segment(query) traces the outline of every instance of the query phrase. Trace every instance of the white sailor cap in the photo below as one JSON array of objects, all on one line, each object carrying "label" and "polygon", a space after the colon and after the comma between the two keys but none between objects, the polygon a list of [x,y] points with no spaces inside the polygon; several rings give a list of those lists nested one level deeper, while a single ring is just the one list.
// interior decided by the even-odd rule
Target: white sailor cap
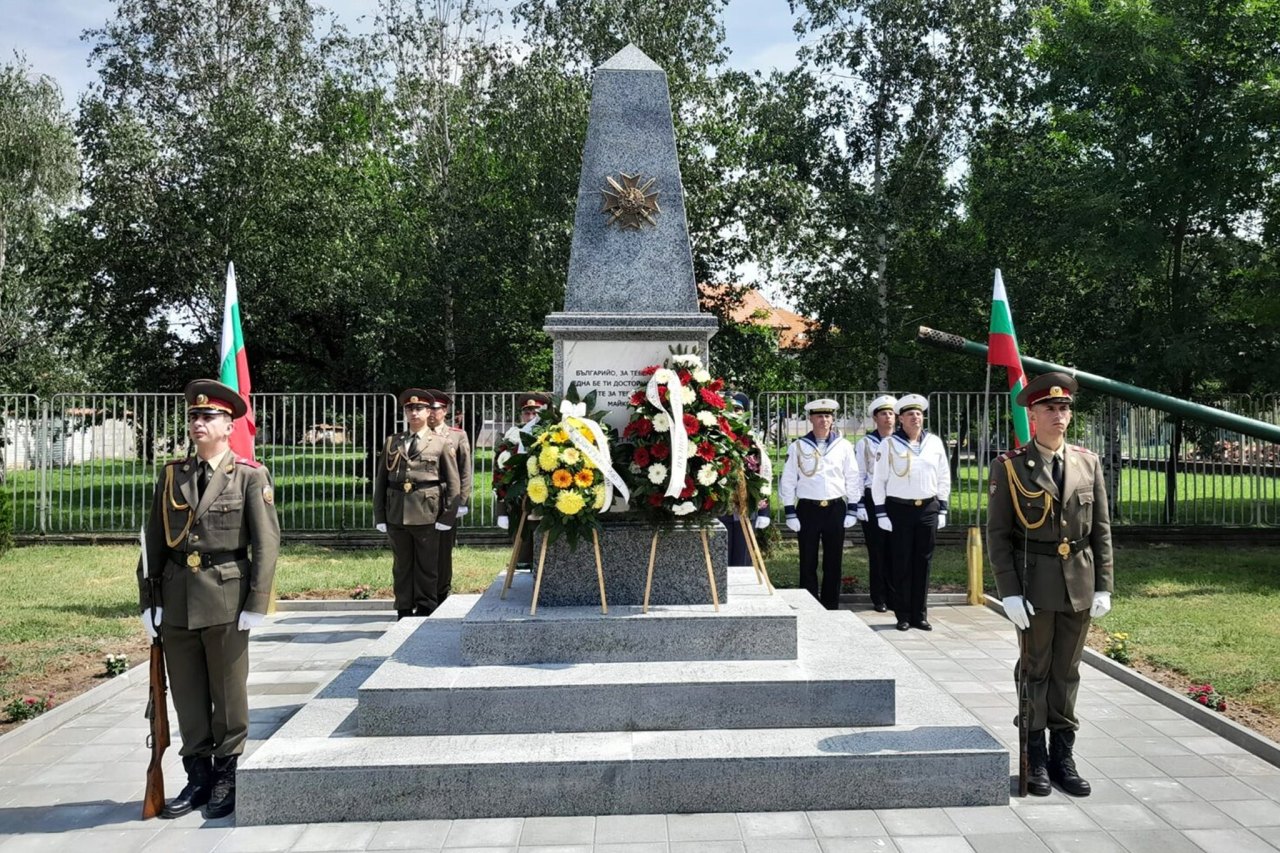
[{"label": "white sailor cap", "polygon": [[896,398],[891,395],[885,394],[877,397],[868,405],[867,412],[869,416],[873,417],[881,410],[886,410],[894,411],[897,403]]},{"label": "white sailor cap", "polygon": [[839,408],[839,404],[834,399],[826,398],[821,398],[810,402],[805,405],[805,411],[809,414],[834,414]]},{"label": "white sailor cap", "polygon": [[897,400],[895,411],[899,415],[907,411],[914,410],[918,410],[925,413],[929,407],[928,400],[923,396],[916,394],[907,394]]}]

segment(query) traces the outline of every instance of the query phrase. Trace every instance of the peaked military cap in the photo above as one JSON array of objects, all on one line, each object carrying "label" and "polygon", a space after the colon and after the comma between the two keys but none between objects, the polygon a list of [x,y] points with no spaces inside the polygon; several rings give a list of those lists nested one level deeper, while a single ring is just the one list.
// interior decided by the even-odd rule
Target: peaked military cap
[{"label": "peaked military cap", "polygon": [[222,383],[211,379],[197,379],[188,383],[184,391],[188,413],[209,413],[226,414],[235,419],[244,416],[248,409],[246,402],[237,391]]},{"label": "peaked military cap", "polygon": [[839,404],[834,399],[826,398],[814,400],[805,405],[805,411],[809,414],[834,414],[839,408]]},{"label": "peaked military cap", "polygon": [[1075,394],[1078,390],[1078,382],[1074,377],[1062,372],[1051,372],[1039,376],[1026,385],[1016,398],[1016,403],[1028,407],[1040,402],[1064,402],[1069,404],[1073,402]]},{"label": "peaked military cap", "polygon": [[886,394],[879,396],[872,400],[867,409],[868,415],[873,417],[879,412],[883,410],[895,411],[897,399],[891,395]]},{"label": "peaked military cap", "polygon": [[425,389],[430,398],[429,403],[430,408],[444,408],[449,406],[452,401],[450,396],[444,392],[438,389]]},{"label": "peaked military cap", "polygon": [[539,408],[543,408],[550,404],[550,399],[548,395],[541,393],[536,392],[532,393],[524,393],[517,395],[516,400],[518,407],[522,409]]},{"label": "peaked military cap", "polygon": [[429,406],[433,399],[432,392],[426,389],[418,388],[409,388],[401,392],[398,398],[400,406],[418,405]]},{"label": "peaked military cap", "polygon": [[923,412],[927,412],[929,405],[927,398],[918,394],[907,394],[897,400],[895,407],[896,413],[900,415],[905,412],[916,410]]},{"label": "peaked military cap", "polygon": [[730,402],[737,408],[750,411],[750,397],[744,392],[738,391],[733,393],[729,396]]}]

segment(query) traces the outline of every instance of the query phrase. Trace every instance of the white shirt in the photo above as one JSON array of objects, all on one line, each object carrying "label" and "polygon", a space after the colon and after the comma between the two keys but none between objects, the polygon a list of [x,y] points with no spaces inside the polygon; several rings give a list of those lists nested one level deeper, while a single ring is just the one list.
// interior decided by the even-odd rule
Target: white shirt
[{"label": "white shirt", "polygon": [[862,436],[855,445],[855,454],[860,470],[863,474],[862,493],[871,488],[876,458],[882,442],[885,437],[881,436],[878,431],[873,431]]},{"label": "white shirt", "polygon": [[909,443],[902,432],[897,431],[881,443],[872,478],[872,496],[878,514],[882,513],[887,497],[912,500],[937,498],[945,511],[951,488],[949,462],[945,446],[940,438],[925,430],[917,443]]},{"label": "white shirt", "polygon": [[779,483],[779,495],[785,507],[794,507],[797,499],[826,500],[842,498],[851,504],[860,500],[862,480],[853,446],[833,429],[825,442],[816,440],[811,433],[790,443],[787,458]]}]

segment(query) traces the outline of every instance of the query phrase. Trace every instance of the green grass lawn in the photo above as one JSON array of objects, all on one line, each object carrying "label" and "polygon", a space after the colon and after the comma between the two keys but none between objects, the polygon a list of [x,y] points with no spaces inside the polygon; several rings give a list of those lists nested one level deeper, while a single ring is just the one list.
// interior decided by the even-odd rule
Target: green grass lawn
[{"label": "green grass lawn", "polygon": [[[1109,631],[1128,631],[1134,656],[1185,675],[1190,682],[1211,681],[1231,699],[1243,700],[1280,717],[1280,555],[1267,548],[1222,549],[1143,546],[1117,550],[1115,610],[1098,624]],[[65,672],[68,689],[74,689],[72,674],[90,671],[100,668],[104,654],[125,652],[138,661],[146,649],[136,615],[135,548],[120,546],[34,546],[14,549],[0,559],[0,577],[7,593],[0,601],[0,702]],[[309,546],[286,546],[277,571],[277,592],[283,598],[316,595],[344,597],[358,584],[370,585],[378,598],[390,595],[390,558],[388,552],[334,550]],[[506,550],[459,547],[455,554],[455,592],[483,591],[504,564]],[[944,547],[934,557],[934,588],[964,589],[967,579],[962,547]],[[794,545],[779,545],[768,558],[769,571],[778,588],[797,586],[797,555]],[[845,571],[865,588],[866,562],[862,548],[846,550]],[[989,571],[984,582],[992,589]]]}]

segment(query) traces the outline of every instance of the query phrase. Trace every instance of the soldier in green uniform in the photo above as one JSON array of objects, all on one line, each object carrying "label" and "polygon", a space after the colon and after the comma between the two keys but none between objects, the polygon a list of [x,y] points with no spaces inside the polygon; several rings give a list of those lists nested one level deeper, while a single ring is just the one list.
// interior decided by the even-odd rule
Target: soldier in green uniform
[{"label": "soldier in green uniform", "polygon": [[429,390],[413,388],[403,391],[399,398],[409,429],[388,437],[376,463],[373,498],[375,527],[387,535],[393,552],[393,586],[398,619],[413,615],[429,616],[438,605],[440,538],[456,524],[461,481],[456,465],[456,457],[447,440],[429,427],[429,414],[434,398]]},{"label": "soldier in green uniform", "polygon": [[443,603],[451,593],[453,551],[456,540],[456,523],[468,514],[473,480],[470,445],[465,430],[448,424],[448,410],[452,401],[448,394],[436,389],[426,389],[433,399],[428,409],[427,424],[429,429],[446,442],[460,481],[455,520],[447,529],[441,528],[439,539],[439,547],[436,603]]},{"label": "soldier in green uniform", "polygon": [[161,817],[176,818],[204,805],[208,819],[229,815],[235,808],[235,776],[238,757],[243,751],[250,723],[247,691],[249,630],[260,625],[268,609],[280,540],[271,475],[258,462],[237,457],[228,447],[235,419],[247,413],[246,403],[236,391],[214,380],[196,380],[187,385],[188,431],[195,455],[168,463],[157,485],[145,533],[147,578],[140,560],[138,571],[143,626],[152,639],[158,628],[164,647],[170,688],[178,718],[187,783],[178,796],[166,804]]},{"label": "soldier in green uniform", "polygon": [[[1028,445],[997,457],[991,469],[988,533],[990,557],[998,591],[1009,619],[1025,634],[1028,684],[1031,708],[1028,791],[1035,795],[1049,795],[1052,781],[1073,796],[1087,796],[1092,788],[1077,772],[1072,752],[1079,723],[1074,710],[1079,686],[1079,665],[1091,618],[1104,616],[1111,608],[1113,563],[1107,495],[1098,457],[1089,450],[1064,442],[1078,382],[1065,373],[1053,372],[1038,377],[1023,389],[1016,402],[1027,407],[1036,438]],[[1045,728],[1049,730],[1048,750],[1045,744]]]}]

